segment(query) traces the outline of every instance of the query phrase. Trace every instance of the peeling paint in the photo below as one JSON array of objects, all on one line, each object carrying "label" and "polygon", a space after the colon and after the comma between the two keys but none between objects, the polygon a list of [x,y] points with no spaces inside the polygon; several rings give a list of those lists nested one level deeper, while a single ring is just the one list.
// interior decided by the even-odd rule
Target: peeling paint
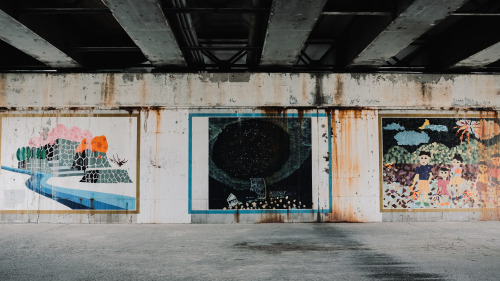
[{"label": "peeling paint", "polygon": [[199,76],[199,80],[204,83],[215,83],[228,82],[229,80],[229,74],[223,73],[204,73],[197,76]]},{"label": "peeling paint", "polygon": [[252,76],[250,73],[232,73],[234,74],[230,74],[229,77],[228,81],[230,82],[241,83],[249,83]]},{"label": "peeling paint", "polygon": [[144,79],[143,75],[139,73],[135,74],[127,73],[123,73],[125,74],[121,74],[122,79],[123,83],[127,84],[128,83],[132,83],[136,81],[136,80],[139,81],[145,80]]}]

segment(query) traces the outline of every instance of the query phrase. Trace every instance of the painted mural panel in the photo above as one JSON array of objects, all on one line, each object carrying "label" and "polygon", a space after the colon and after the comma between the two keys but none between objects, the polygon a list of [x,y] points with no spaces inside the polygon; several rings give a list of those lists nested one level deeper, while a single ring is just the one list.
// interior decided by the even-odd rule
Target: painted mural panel
[{"label": "painted mural panel", "polygon": [[500,181],[500,156],[499,152],[500,138],[499,119],[479,116],[467,117],[425,116],[381,116],[380,118],[381,146],[381,183],[382,211],[401,211],[410,209],[435,211],[486,208],[497,207]]},{"label": "painted mural panel", "polygon": [[214,117],[209,119],[209,209],[312,209],[311,118],[237,118]]},{"label": "painted mural panel", "polygon": [[137,115],[79,116],[2,116],[1,121],[1,140],[0,211],[24,211],[34,210],[42,212],[68,212],[87,211],[118,212],[137,212],[138,188],[138,154],[139,136]]}]

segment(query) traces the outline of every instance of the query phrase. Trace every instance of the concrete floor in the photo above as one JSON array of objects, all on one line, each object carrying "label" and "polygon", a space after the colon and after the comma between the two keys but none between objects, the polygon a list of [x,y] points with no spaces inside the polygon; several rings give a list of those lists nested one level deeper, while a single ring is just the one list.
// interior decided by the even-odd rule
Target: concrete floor
[{"label": "concrete floor", "polygon": [[30,224],[0,224],[0,280],[500,280],[500,222],[434,223],[421,223],[314,224],[240,224],[218,225],[84,225]]}]

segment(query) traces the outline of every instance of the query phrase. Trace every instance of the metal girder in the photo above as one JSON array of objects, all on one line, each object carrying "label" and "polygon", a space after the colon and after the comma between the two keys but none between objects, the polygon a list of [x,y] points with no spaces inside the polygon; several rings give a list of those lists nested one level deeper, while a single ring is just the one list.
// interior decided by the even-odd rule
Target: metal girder
[{"label": "metal girder", "polygon": [[24,25],[0,9],[0,40],[2,40],[41,62],[53,68],[77,68],[81,66],[74,60],[63,52],[41,37]]},{"label": "metal girder", "polygon": [[500,42],[495,44],[459,62],[452,66],[457,68],[462,67],[471,67],[476,68],[483,67],[496,61],[500,60]]},{"label": "metal girder", "polygon": [[172,65],[181,66],[187,66],[182,53],[176,41],[172,31],[162,11],[159,0],[144,0],[140,1],[134,0],[102,0],[105,5],[109,8],[118,22],[141,50],[147,59],[156,67],[163,67]]},{"label": "metal girder", "polygon": [[295,0],[275,0],[272,7],[261,59],[260,64],[265,66],[272,65],[291,66],[296,62],[297,58],[315,23],[320,16],[326,1],[326,0],[309,1]]},{"label": "metal girder", "polygon": [[371,41],[349,64],[351,66],[378,66],[383,64],[413,42],[440,21],[462,6],[468,0],[444,0],[440,1],[430,0],[415,0],[386,28]]}]

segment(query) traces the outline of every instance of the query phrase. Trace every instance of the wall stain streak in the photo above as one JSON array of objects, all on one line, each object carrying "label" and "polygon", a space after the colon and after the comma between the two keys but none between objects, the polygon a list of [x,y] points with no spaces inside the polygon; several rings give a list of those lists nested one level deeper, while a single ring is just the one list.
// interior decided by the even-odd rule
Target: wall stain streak
[{"label": "wall stain streak", "polygon": [[102,104],[106,106],[112,106],[114,101],[115,87],[115,75],[113,74],[107,74],[106,77],[105,83],[101,85]]},{"label": "wall stain streak", "polygon": [[428,85],[425,83],[421,83],[421,89],[422,99],[424,105],[432,105],[432,87]]},{"label": "wall stain streak", "polygon": [[6,95],[7,97],[7,83],[6,74],[0,74],[0,106],[6,106],[7,104]]},{"label": "wall stain streak", "polygon": [[165,109],[164,107],[156,106],[120,106],[116,109],[126,111],[131,115],[136,112],[145,112],[147,113],[152,111],[157,112],[159,112]]},{"label": "wall stain streak", "polygon": [[342,75],[336,75],[336,83],[334,97],[334,103],[339,105],[344,103],[344,85]]},{"label": "wall stain streak", "polygon": [[[366,159],[364,154],[363,156],[364,147],[357,147],[361,144],[369,144],[368,136],[370,128],[364,125],[371,115],[375,115],[375,111],[370,109],[362,108],[342,108],[327,110],[327,114],[331,119],[332,149],[331,148],[332,170],[332,199],[333,197],[332,211],[328,220],[332,221],[362,222],[362,214],[356,211],[353,205],[353,200],[360,196],[361,178],[361,165]],[[367,135],[367,140],[360,140],[358,135]],[[359,131],[361,130],[367,130],[366,134]]]},{"label": "wall stain streak", "polygon": [[279,117],[283,118],[283,122],[286,123],[288,111],[291,110],[295,110],[297,111],[297,115],[299,122],[299,132],[301,132],[302,127],[302,123],[304,116],[304,114],[315,110],[314,108],[302,107],[257,107],[258,110],[262,110],[264,114],[270,115],[271,119],[273,117]]},{"label": "wall stain streak", "polygon": [[311,94],[314,96],[314,100],[313,105],[317,106],[325,104],[324,103],[324,99],[325,101],[323,90],[323,79],[324,75],[316,74],[311,74],[311,78],[312,76],[315,80],[315,91]]},{"label": "wall stain streak", "polygon": [[263,213],[262,215],[261,213],[260,219],[255,222],[257,223],[284,223],[285,221],[284,217],[281,214],[277,213]]}]

